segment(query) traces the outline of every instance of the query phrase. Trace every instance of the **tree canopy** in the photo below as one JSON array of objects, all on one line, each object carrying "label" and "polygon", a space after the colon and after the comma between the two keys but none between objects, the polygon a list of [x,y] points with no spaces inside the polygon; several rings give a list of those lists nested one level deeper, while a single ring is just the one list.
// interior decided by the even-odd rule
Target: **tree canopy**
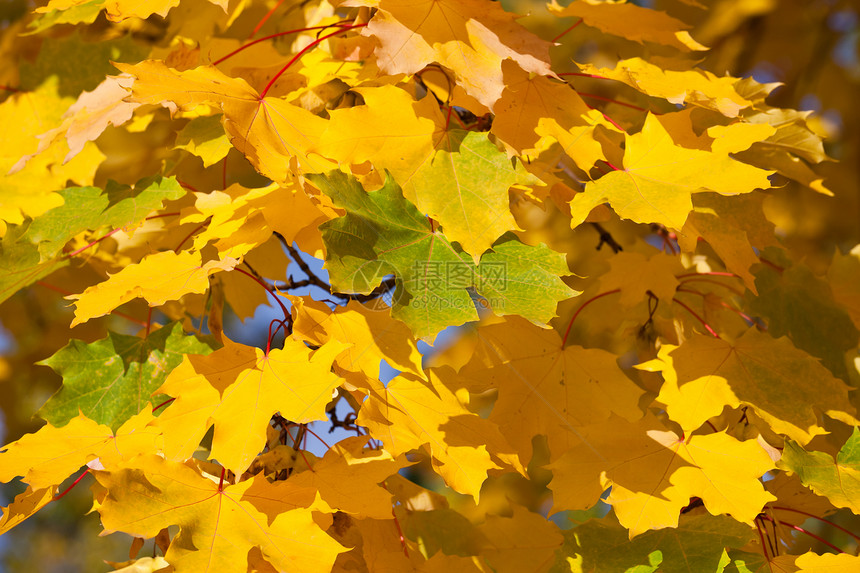
[{"label": "tree canopy", "polygon": [[574,1],[568,4],[485,0],[15,0],[0,7],[0,270],[0,383],[5,432],[0,461],[5,506],[0,522],[0,555],[10,570],[192,571],[387,572],[849,572],[860,568],[860,436],[856,389],[860,380],[860,212],[858,87],[860,15],[849,1]]}]

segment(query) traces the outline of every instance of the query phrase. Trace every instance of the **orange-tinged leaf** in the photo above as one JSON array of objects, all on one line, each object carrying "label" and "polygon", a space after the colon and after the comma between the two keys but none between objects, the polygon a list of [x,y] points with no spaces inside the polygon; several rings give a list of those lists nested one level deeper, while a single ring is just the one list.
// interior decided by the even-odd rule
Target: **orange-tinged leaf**
[{"label": "orange-tinged leaf", "polygon": [[177,300],[186,294],[206,292],[209,286],[208,276],[215,272],[232,269],[238,261],[228,258],[222,261],[215,260],[203,263],[199,253],[184,251],[177,253],[170,250],[148,256],[141,263],[129,265],[103,282],[88,288],[82,294],[72,295],[69,298],[77,301],[74,319],[71,326],[83,323],[91,319],[108,314],[117,307],[135,298],[140,297],[146,299],[150,306],[158,306],[172,300]]},{"label": "orange-tinged leaf", "polygon": [[530,33],[515,21],[516,15],[504,11],[501,6],[474,0],[351,0],[343,5],[357,6],[361,5],[379,8],[364,33],[375,37],[381,42],[375,53],[381,70],[392,75],[400,73],[413,74],[434,62],[441,64],[454,72],[457,82],[470,95],[489,108],[499,99],[504,86],[501,70],[501,61],[510,58],[526,71],[541,75],[551,74],[549,63],[549,43]]},{"label": "orange-tinged leaf", "polygon": [[578,0],[564,7],[553,1],[548,7],[550,12],[557,17],[579,17],[586,25],[598,28],[603,32],[618,36],[641,43],[647,42],[670,46],[685,51],[698,51],[707,50],[707,47],[695,41],[686,30],[690,27],[664,12],[638,6],[632,3],[620,2],[604,2],[592,0]]},{"label": "orange-tinged leaf", "polygon": [[259,547],[266,559],[281,570],[311,573],[330,569],[338,553],[345,551],[343,547],[325,534],[313,520],[309,509],[286,509],[270,522],[267,516],[243,499],[243,493],[262,476],[234,485],[223,486],[201,475],[189,466],[165,460],[157,456],[147,456],[138,459],[126,468],[113,472],[93,472],[100,485],[107,489],[107,495],[98,509],[107,532],[120,531],[143,537],[154,537],[161,529],[177,524],[181,531],[172,541],[164,558],[178,571],[217,572],[246,572],[250,548]]},{"label": "orange-tinged leaf", "polygon": [[125,73],[121,75],[108,77],[92,91],[83,93],[73,105],[65,112],[63,124],[39,136],[40,140],[39,146],[34,154],[22,157],[11,170],[16,171],[32,158],[47,149],[58,139],[65,138],[69,149],[63,160],[65,164],[81,152],[88,141],[93,141],[99,137],[109,125],[121,125],[130,119],[139,104],[124,102],[133,79]]},{"label": "orange-tinged leaf", "polygon": [[13,502],[4,508],[2,516],[0,519],[0,535],[4,534],[31,516],[52,501],[57,489],[56,486],[38,489],[29,486],[24,492],[16,496]]},{"label": "orange-tinged leaf", "polygon": [[771,187],[767,176],[772,173],[739,162],[724,154],[688,149],[676,145],[669,134],[654,115],[649,114],[640,133],[625,136],[626,142],[623,169],[615,170],[586,185],[585,192],[576,195],[571,202],[571,226],[575,227],[584,221],[593,208],[607,201],[620,217],[642,223],[659,223],[674,229],[681,229],[692,207],[691,195],[696,192],[714,191],[723,195],[737,195]]},{"label": "orange-tinged leaf", "polygon": [[409,464],[402,455],[396,459],[385,450],[366,449],[368,436],[358,436],[345,439],[333,445],[323,458],[316,463],[310,471],[305,471],[291,476],[287,483],[293,486],[318,491],[320,496],[331,508],[364,518],[387,519],[392,518],[392,495],[383,487],[379,485],[387,478]]},{"label": "orange-tinged leaf", "polygon": [[477,334],[480,343],[471,362],[460,371],[461,376],[473,382],[476,393],[491,387],[498,389],[498,398],[489,419],[497,424],[510,443],[515,446],[523,460],[531,457],[533,435],[546,434],[552,458],[557,458],[573,443],[579,442],[578,428],[607,420],[613,412],[631,421],[643,416],[637,402],[643,393],[618,367],[615,355],[600,349],[587,349],[576,346],[562,347],[561,337],[553,329],[541,329],[519,318],[508,318],[503,322],[479,328]]},{"label": "orange-tinged leaf", "polygon": [[304,171],[320,171],[329,168],[329,163],[319,158],[314,159],[308,156],[309,151],[316,146],[326,126],[326,121],[302,108],[275,97],[263,98],[242,79],[228,77],[212,66],[205,66],[181,72],[168,68],[162,61],[148,60],[135,65],[115,64],[122,71],[136,76],[129,101],[191,110],[203,102],[218,105],[223,113],[222,123],[234,146],[245,155],[258,170],[276,182],[285,182],[290,179],[294,162]]},{"label": "orange-tinged leaf", "polygon": [[848,386],[835,377],[814,358],[793,346],[786,337],[775,339],[752,327],[733,343],[712,337],[696,334],[671,353],[681,392],[687,383],[697,381],[694,387],[703,393],[702,399],[714,399],[718,395],[727,400],[730,396],[721,386],[725,383],[740,403],[750,406],[775,432],[787,435],[801,444],[806,444],[816,435],[826,433],[818,419],[820,413],[850,424],[860,424],[855,418],[856,412],[848,397]]},{"label": "orange-tinged leaf", "polygon": [[[581,168],[588,170],[602,154],[600,146],[590,135],[595,125],[600,124],[615,129],[599,112],[590,108],[570,85],[546,77],[529,74],[510,62],[505,60],[502,64],[506,82],[505,89],[494,108],[495,115],[491,131],[516,153],[521,153],[536,146],[541,135],[549,135],[557,139]],[[569,140],[581,134],[575,144]]]},{"label": "orange-tinged leaf", "polygon": [[249,201],[253,205],[260,208],[269,228],[283,236],[288,244],[297,243],[302,251],[322,259],[323,242],[321,234],[318,228],[321,224],[331,218],[327,211],[311,199],[305,190],[297,183],[292,183],[265,196]]}]

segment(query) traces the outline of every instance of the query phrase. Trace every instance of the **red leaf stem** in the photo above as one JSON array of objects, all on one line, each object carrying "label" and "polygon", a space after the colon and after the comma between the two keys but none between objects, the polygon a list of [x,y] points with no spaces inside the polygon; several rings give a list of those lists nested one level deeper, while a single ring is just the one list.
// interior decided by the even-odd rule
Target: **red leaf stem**
[{"label": "red leaf stem", "polygon": [[309,31],[326,29],[335,26],[340,27],[345,25],[344,23],[340,22],[331,24],[295,29],[290,30],[269,35],[250,42],[241,46],[224,56],[213,62],[212,65],[217,65],[246,49],[262,42],[278,37]]},{"label": "red leaf stem", "polygon": [[716,280],[706,277],[698,276],[694,276],[679,282],[680,285],[684,285],[691,282],[704,282],[712,284],[717,285],[730,291],[738,296],[743,297],[743,292],[731,286]]},{"label": "red leaf stem", "polygon": [[271,8],[266,14],[258,23],[248,38],[253,38],[260,29],[269,19],[278,8],[283,4],[284,0],[278,0],[274,7]]},{"label": "red leaf stem", "polygon": [[305,430],[313,436],[317,438],[327,449],[331,449],[331,446],[317,434],[313,431],[306,425]]},{"label": "red leaf stem", "polygon": [[159,409],[164,406],[174,401],[177,398],[170,398],[152,409],[152,413],[154,413]]},{"label": "red leaf stem", "polygon": [[206,227],[210,223],[211,217],[205,221],[192,230],[189,234],[185,236],[173,250],[177,252],[181,249],[185,242],[189,239],[199,231]]},{"label": "red leaf stem", "polygon": [[234,270],[239,272],[249,277],[262,286],[272,297],[280,307],[287,321],[291,320],[291,315],[287,308],[275,294],[272,288],[252,274],[238,267],[234,267]]},{"label": "red leaf stem", "polygon": [[841,526],[834,522],[810,513],[803,511],[791,508],[779,506],[772,506],[771,509],[776,510],[792,512],[804,515],[810,518],[816,519],[833,527],[843,532],[857,540],[860,541],[860,537],[849,530]]},{"label": "red leaf stem", "polygon": [[650,111],[648,109],[621,101],[619,100],[595,94],[578,91],[577,92],[580,96],[612,103],[623,106],[640,111],[646,112]]},{"label": "red leaf stem", "polygon": [[773,573],[773,571],[771,563],[771,559],[768,553],[767,547],[765,543],[764,536],[760,525],[758,519],[755,519],[754,522],[757,531],[762,545],[762,551],[766,561],[768,564],[769,570]]},{"label": "red leaf stem", "polygon": [[56,501],[60,499],[66,495],[89,473],[89,469],[87,469],[69,486],[62,492],[57,494],[53,497],[51,501]]},{"label": "red leaf stem", "polygon": [[673,297],[672,301],[678,304],[685,309],[702,324],[705,329],[713,336],[717,338],[721,338],[719,336],[707,322],[687,305],[679,300],[675,297]]},{"label": "red leaf stem", "polygon": [[[720,300],[720,305],[729,310],[735,313],[745,320],[751,323],[755,323],[754,319],[745,313],[731,306],[724,301]],[[707,294],[702,292],[689,289],[685,289],[680,287],[676,289],[676,292],[681,292],[699,295],[704,298]]]},{"label": "red leaf stem", "polygon": [[121,228],[115,228],[103,236],[95,240],[73,252],[66,255],[62,258],[67,259],[73,257],[88,249],[121,230]]},{"label": "red leaf stem", "polygon": [[563,338],[562,345],[563,349],[565,346],[573,324],[578,315],[589,305],[593,302],[603,297],[620,292],[620,289],[616,289],[596,295],[582,304],[573,315],[568,325]]},{"label": "red leaf stem", "polygon": [[561,38],[581,24],[583,23],[583,19],[579,19],[578,21],[551,40],[552,43],[554,43]]},{"label": "red leaf stem", "polygon": [[367,26],[367,23],[347,26],[335,32],[326,35],[319,38],[305,47],[292,57],[286,65],[282,68],[275,75],[268,83],[260,94],[260,100],[262,101],[271,87],[289,67],[305,53],[318,45],[325,40],[349,30]]},{"label": "red leaf stem", "polygon": [[843,550],[819,536],[801,527],[784,521],[776,520],[769,516],[764,514],[759,515],[759,517],[764,520],[770,521],[777,524],[786,526],[806,535],[827,546],[839,553],[845,553]]}]

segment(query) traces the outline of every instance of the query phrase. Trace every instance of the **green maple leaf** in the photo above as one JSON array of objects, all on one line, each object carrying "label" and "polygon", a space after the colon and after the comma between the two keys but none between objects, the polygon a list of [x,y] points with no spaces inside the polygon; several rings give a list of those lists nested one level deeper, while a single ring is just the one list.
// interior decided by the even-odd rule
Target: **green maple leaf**
[{"label": "green maple leaf", "polygon": [[161,208],[165,200],[174,200],[183,196],[186,192],[174,178],[163,178],[159,176],[139,181],[134,187],[108,182],[104,191],[97,187],[80,187],[70,188],[57,192],[64,197],[65,204],[49,211],[31,223],[26,235],[30,241],[37,244],[43,261],[53,256],[74,236],[84,230],[93,230],[103,227],[123,227],[141,221],[151,212]]},{"label": "green maple leaf", "polygon": [[498,150],[485,133],[454,130],[449,133],[444,148],[436,151],[433,160],[419,168],[412,179],[418,207],[442,225],[448,238],[459,243],[463,250],[471,254],[476,262],[498,237],[517,226],[509,207],[508,189],[515,184],[535,184],[540,181],[524,169],[521,164],[512,165],[506,154]]},{"label": "green maple leaf", "polygon": [[119,228],[137,223],[151,212],[161,208],[165,200],[174,200],[183,196],[185,191],[174,178],[153,177],[141,180],[133,187],[109,182],[105,191],[97,187],[72,187],[57,192],[64,198],[64,204],[48,211],[27,225],[12,227],[0,244],[0,303],[17,291],[67,264],[67,259],[55,258],[66,243],[81,232],[106,227]]},{"label": "green maple leaf", "polygon": [[47,402],[39,412],[40,416],[55,426],[62,426],[81,412],[91,419],[115,429],[143,408],[151,399],[152,392],[162,385],[167,375],[181,363],[184,354],[208,354],[212,349],[210,344],[194,336],[184,334],[179,323],[171,323],[143,338],[110,332],[107,338],[88,344],[75,339],[49,358],[38,363],[50,367],[63,377],[63,386]]},{"label": "green maple leaf", "polygon": [[78,24],[82,23],[89,24],[96,20],[104,5],[104,0],[90,0],[87,2],[69,7],[63,10],[51,10],[40,14],[33,19],[28,25],[30,34],[38,33],[59,24]]},{"label": "green maple leaf", "polygon": [[835,506],[849,508],[855,513],[860,512],[860,431],[856,426],[852,434],[840,450],[835,460],[829,453],[814,451],[808,452],[792,440],[787,440],[782,457],[778,463],[780,468],[792,471],[798,475],[802,483],[818,494],[827,497]]},{"label": "green maple leaf", "polygon": [[592,520],[565,533],[565,544],[556,554],[556,561],[550,573],[570,572],[570,559],[580,563],[582,571],[615,571],[629,573],[649,573],[658,570],[662,573],[696,573],[722,571],[724,564],[724,551],[727,547],[740,548],[752,539],[754,532],[750,527],[725,516],[712,516],[708,514],[683,515],[678,527],[646,532],[630,540],[626,529],[620,526],[610,515],[600,520]]},{"label": "green maple leaf", "polygon": [[815,275],[804,265],[796,265],[781,272],[763,265],[755,274],[755,283],[759,296],[748,295],[751,311],[767,319],[769,333],[773,338],[788,335],[797,347],[821,359],[823,364],[836,376],[848,381],[848,372],[844,359],[845,352],[856,347],[859,335],[847,312],[835,302],[829,284]]},{"label": "green maple leaf", "polygon": [[476,296],[484,297],[477,304],[488,306],[500,315],[517,314],[536,322],[548,322],[554,315],[558,301],[578,294],[560,280],[559,275],[569,274],[564,255],[554,252],[544,245],[526,246],[511,235],[503,236],[476,265],[470,256],[454,244],[404,197],[399,186],[389,177],[382,189],[367,193],[355,178],[335,171],[324,176],[310,175],[310,179],[340,207],[346,209],[347,215],[320,225],[327,251],[326,262],[333,288],[341,292],[369,294],[387,275],[396,275],[396,288],[393,299],[392,315],[406,323],[418,337],[431,336],[450,325],[459,325],[478,318]]}]

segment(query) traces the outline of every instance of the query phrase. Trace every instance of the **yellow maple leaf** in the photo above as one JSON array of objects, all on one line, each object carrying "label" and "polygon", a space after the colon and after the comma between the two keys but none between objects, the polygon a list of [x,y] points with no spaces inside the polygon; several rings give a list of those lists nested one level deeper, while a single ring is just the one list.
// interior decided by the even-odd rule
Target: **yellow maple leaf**
[{"label": "yellow maple leaf", "polygon": [[[690,401],[709,401],[719,399],[729,406],[748,405],[777,433],[784,434],[805,446],[813,437],[826,432],[818,418],[819,412],[851,425],[857,425],[856,412],[848,397],[849,386],[837,378],[818,361],[796,347],[785,336],[775,339],[752,327],[734,342],[696,334],[671,353],[680,391],[673,396],[680,401],[676,407],[681,412],[690,407]],[[687,424],[703,423],[715,406],[711,401],[712,406],[686,411]],[[671,401],[669,393],[662,397]],[[665,372],[671,365],[661,367]]]},{"label": "yellow maple leaf", "polygon": [[128,94],[128,89],[132,83],[132,78],[125,74],[109,77],[92,91],[81,94],[76,102],[72,104],[63,116],[63,124],[39,136],[39,148],[32,154],[22,157],[10,171],[14,172],[22,168],[26,162],[47,149],[60,139],[65,139],[69,150],[62,162],[67,163],[84,149],[85,144],[98,138],[109,125],[120,125],[131,119],[134,111],[140,105],[123,101]]},{"label": "yellow maple leaf", "polygon": [[49,424],[32,434],[28,434],[17,441],[7,445],[0,453],[0,482],[8,482],[18,475],[35,490],[56,486],[83,465],[97,458],[106,467],[142,453],[156,452],[160,449],[160,431],[146,427],[153,418],[151,408],[148,404],[142,412],[129,419],[114,434],[109,427],[97,423],[80,414],[63,427],[55,427]]},{"label": "yellow maple leaf", "polygon": [[330,169],[331,163],[318,157],[312,159],[308,154],[317,144],[327,124],[325,120],[302,108],[275,97],[261,97],[244,79],[228,77],[213,66],[204,66],[181,72],[168,68],[162,61],[148,60],[135,65],[114,64],[122,71],[136,77],[128,101],[160,105],[177,109],[191,110],[201,103],[217,104],[223,112],[222,123],[234,146],[248,158],[257,170],[276,182],[285,182],[291,179],[294,167],[314,172]]},{"label": "yellow maple leaf", "polygon": [[555,475],[549,487],[553,490],[555,507],[559,509],[591,507],[606,488],[612,487],[607,503],[611,504],[620,523],[628,529],[631,538],[650,529],[677,527],[680,511],[692,497],[700,497],[713,515],[728,513],[738,520],[751,524],[764,505],[776,498],[765,491],[759,479],[763,474],[774,467],[774,463],[756,440],[739,441],[723,432],[706,435],[695,435],[685,441],[672,432],[662,429],[656,419],[649,415],[633,424],[617,419],[584,430],[587,442],[573,448],[549,467]]},{"label": "yellow maple leaf", "polygon": [[442,118],[435,101],[430,98],[417,102],[403,89],[390,85],[352,89],[364,98],[364,105],[329,111],[330,120],[314,151],[339,163],[359,164],[369,160],[377,169],[389,171],[402,187],[418,167],[432,156],[434,147],[434,134],[442,129]]},{"label": "yellow maple leaf", "polygon": [[773,173],[734,160],[726,153],[717,153],[684,148],[675,144],[670,135],[653,114],[649,114],[640,133],[625,136],[626,142],[623,169],[617,169],[587,184],[584,192],[576,195],[571,202],[571,226],[575,228],[584,221],[593,208],[607,201],[620,217],[642,223],[659,223],[673,229],[681,229],[692,207],[691,195],[697,192],[712,191],[725,195],[736,195],[770,187],[768,176]]},{"label": "yellow maple leaf", "polygon": [[551,563],[555,553],[562,545],[564,538],[556,525],[539,514],[530,511],[520,506],[513,506],[513,515],[509,518],[489,514],[480,531],[488,539],[488,545],[481,552],[496,573],[516,573],[528,571],[543,570],[539,564]]},{"label": "yellow maple leaf", "polygon": [[28,486],[26,490],[20,494],[7,506],[3,510],[3,514],[0,518],[0,535],[4,534],[34,514],[52,501],[57,490],[56,486],[38,489]]},{"label": "yellow maple leaf", "polygon": [[[191,467],[155,456],[142,456],[121,470],[94,472],[97,482],[108,491],[98,508],[106,532],[120,531],[146,538],[155,537],[161,529],[178,524],[180,531],[171,543],[164,558],[179,571],[219,572],[228,571],[246,571],[249,549],[259,547],[265,558],[279,569],[307,573],[330,570],[338,554],[347,550],[327,535],[312,518],[311,510],[285,507],[270,521],[265,510],[272,511],[278,507],[260,508],[243,499],[243,495],[262,475],[235,485],[222,485],[203,476]],[[269,501],[268,506],[277,506],[276,502]]]},{"label": "yellow maple leaf", "polygon": [[679,284],[675,274],[684,270],[677,258],[661,253],[656,253],[649,257],[641,253],[621,252],[612,256],[609,260],[610,269],[599,278],[599,287],[602,292],[620,289],[619,303],[628,307],[633,306],[647,299],[649,290],[660,300],[667,302],[671,301]]},{"label": "yellow maple leaf", "polygon": [[380,375],[380,361],[384,360],[394,368],[423,377],[422,358],[410,330],[404,323],[391,317],[389,312],[380,312],[374,308],[368,308],[355,301],[350,301],[346,308],[336,308],[333,312],[326,304],[301,297],[288,296],[293,305],[295,316],[294,333],[307,341],[319,345],[333,339],[352,346],[348,348],[337,357],[336,362],[342,368],[351,372],[361,372],[371,380],[377,380]]},{"label": "yellow maple leaf", "polygon": [[720,77],[708,71],[697,69],[682,71],[668,70],[640,58],[632,58],[619,61],[614,69],[601,68],[588,64],[578,64],[582,72],[621,82],[647,95],[664,99],[676,105],[687,103],[700,107],[717,111],[728,117],[737,117],[741,110],[752,106],[753,102],[741,96],[736,87],[739,79],[728,76]]},{"label": "yellow maple leaf", "polygon": [[797,557],[794,563],[797,573],[852,573],[856,571],[860,568],[860,556],[852,555],[848,553],[819,555],[811,552],[808,552]]},{"label": "yellow maple leaf", "polygon": [[177,397],[154,424],[165,432],[165,455],[172,459],[185,459],[190,456],[210,426],[216,424],[210,456],[238,475],[242,474],[266,445],[266,429],[275,411],[290,421],[301,423],[326,419],[325,407],[331,400],[333,390],[343,381],[330,371],[335,357],[348,346],[333,339],[314,352],[299,341],[287,338],[283,349],[272,349],[267,356],[261,349],[235,343],[224,337],[225,347],[205,356],[190,355],[171,373],[157,392]]},{"label": "yellow maple leaf", "polygon": [[[0,142],[0,172],[4,175],[0,180],[0,236],[5,235],[7,223],[22,224],[26,217],[33,218],[63,204],[63,198],[54,191],[64,188],[69,180],[79,185],[92,184],[93,176],[104,156],[94,145],[87,145],[79,156],[64,165],[63,159],[69,149],[64,142],[56,141],[45,147],[39,156],[26,164],[17,165],[22,155],[36,153],[39,148],[38,135],[54,127],[61,122],[62,111],[74,101],[70,98],[60,97],[56,77],[43,82],[35,91],[15,93],[0,104],[0,121],[7,133],[15,133],[17,137],[4,137]],[[14,173],[7,174],[13,167],[17,168]]]},{"label": "yellow maple leaf", "polygon": [[506,461],[517,457],[493,424],[470,412],[444,384],[440,382],[436,372],[429,372],[429,382],[413,376],[402,375],[371,392],[361,408],[357,423],[368,428],[371,435],[382,440],[386,450],[396,457],[425,445],[429,446],[433,467],[454,490],[473,496],[477,500],[488,470],[501,467],[491,459],[490,452],[508,454]]},{"label": "yellow maple leaf", "polygon": [[[119,22],[131,18],[138,18],[145,19],[154,14],[165,17],[171,9],[179,5],[180,0],[150,0],[143,2],[136,0],[103,0],[99,3],[106,12],[108,19],[114,22]],[[38,13],[48,13],[56,11],[62,11],[84,5],[93,6],[93,0],[52,0],[45,6],[34,9]],[[227,0],[208,0],[212,3],[220,6],[227,12]]]},{"label": "yellow maple leaf", "polygon": [[637,403],[643,392],[618,367],[615,356],[604,350],[570,346],[563,349],[561,337],[553,329],[542,329],[518,317],[506,317],[503,322],[479,328],[476,333],[479,341],[472,360],[460,370],[461,377],[469,380],[477,393],[493,387],[498,390],[498,397],[489,419],[499,425],[502,432],[525,460],[531,457],[533,436],[540,433],[547,436],[551,456],[554,460],[571,445],[579,442],[578,428],[608,419],[613,412],[629,420],[636,420],[643,415]]},{"label": "yellow maple leaf", "polygon": [[622,1],[614,2],[607,2],[591,0],[581,0],[562,7],[553,0],[547,9],[558,18],[569,17],[580,18],[586,25],[598,28],[602,31],[640,43],[647,42],[670,46],[686,51],[698,51],[707,50],[707,47],[695,41],[686,30],[689,26],[661,11],[651,9]]},{"label": "yellow maple leaf", "polygon": [[766,197],[762,194],[751,194],[743,196],[727,198],[714,194],[697,194],[693,201],[693,208],[680,232],[677,234],[679,247],[685,252],[695,252],[699,238],[708,242],[723,262],[728,270],[738,275],[749,290],[757,294],[755,278],[750,269],[761,262],[755,250],[777,245],[773,235],[773,225],[766,218],[763,212],[763,202]]},{"label": "yellow maple leaf", "polygon": [[678,423],[686,434],[700,428],[707,420],[720,414],[725,406],[737,407],[740,403],[724,378],[713,376],[698,378],[679,386],[671,355],[671,353],[679,347],[664,343],[660,348],[656,359],[636,365],[636,368],[651,372],[661,372],[664,380],[656,400],[666,406],[666,411],[670,419]]},{"label": "yellow maple leaf", "polygon": [[402,455],[395,458],[385,450],[365,449],[369,436],[357,436],[344,439],[332,446],[321,460],[314,464],[311,471],[305,471],[292,476],[288,482],[291,486],[319,492],[319,495],[331,508],[364,518],[383,519],[390,519],[392,515],[392,496],[385,488],[377,485],[410,463]]},{"label": "yellow maple leaf", "polygon": [[76,301],[75,317],[71,325],[73,327],[95,317],[104,316],[120,305],[139,297],[146,299],[150,306],[158,306],[172,300],[177,300],[186,294],[205,292],[209,286],[208,276],[215,272],[232,269],[237,263],[236,259],[214,260],[202,264],[200,253],[186,251],[180,252],[166,251],[150,255],[137,264],[129,265],[103,282],[88,288],[83,293],[67,297]]},{"label": "yellow maple leaf", "polygon": [[370,6],[378,9],[363,33],[378,38],[380,46],[376,51],[378,65],[382,71],[392,75],[401,73],[414,74],[435,61],[454,72],[457,82],[470,95],[489,108],[498,100],[504,87],[500,63],[510,58],[526,71],[540,75],[551,75],[549,60],[550,43],[530,33],[515,21],[516,15],[506,12],[497,4],[488,5],[478,0],[351,0],[341,5],[356,6]]}]

